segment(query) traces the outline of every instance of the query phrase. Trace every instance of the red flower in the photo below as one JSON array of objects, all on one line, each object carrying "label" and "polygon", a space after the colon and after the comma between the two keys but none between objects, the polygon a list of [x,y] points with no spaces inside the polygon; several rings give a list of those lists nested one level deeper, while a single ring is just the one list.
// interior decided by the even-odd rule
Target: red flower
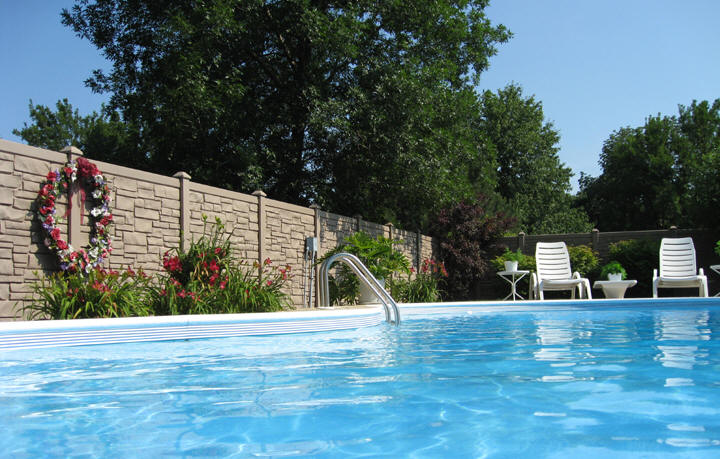
[{"label": "red flower", "polygon": [[209,269],[214,272],[218,272],[220,270],[220,266],[217,264],[216,260],[212,260],[209,266]]},{"label": "red flower", "polygon": [[58,240],[57,241],[57,245],[60,250],[65,250],[68,248],[68,244],[64,241],[60,239]]},{"label": "red flower", "polygon": [[219,247],[215,248],[214,252],[216,255],[220,255],[222,251],[223,250]]},{"label": "red flower", "polygon": [[51,231],[50,236],[51,236],[53,240],[57,241],[60,237],[60,230],[59,228],[55,228]]},{"label": "red flower", "polygon": [[81,177],[90,177],[101,174],[100,172],[95,164],[92,163],[84,158],[80,157],[77,161],[77,166],[78,172]]},{"label": "red flower", "polygon": [[73,171],[71,167],[64,167],[63,170],[64,174],[69,180],[72,176]]},{"label": "red flower", "polygon": [[272,263],[270,258],[269,257],[264,261],[264,265],[270,265]]},{"label": "red flower", "polygon": [[271,286],[272,285],[272,281],[270,280],[267,281],[267,286]]},{"label": "red flower", "polygon": [[46,179],[50,182],[54,182],[58,180],[59,178],[58,173],[52,171],[47,174]]}]

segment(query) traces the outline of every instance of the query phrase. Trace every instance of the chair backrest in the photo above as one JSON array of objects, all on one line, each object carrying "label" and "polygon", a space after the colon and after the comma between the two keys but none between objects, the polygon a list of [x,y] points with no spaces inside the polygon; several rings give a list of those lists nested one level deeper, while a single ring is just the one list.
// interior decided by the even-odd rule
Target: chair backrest
[{"label": "chair backrest", "polygon": [[572,273],[567,245],[563,242],[554,242],[550,243],[544,242],[538,242],[536,245],[536,250],[535,254],[537,274],[540,279],[563,280],[572,278]]},{"label": "chair backrest", "polygon": [[676,277],[684,277],[697,275],[696,262],[696,254],[692,238],[688,237],[684,238],[663,238],[661,242],[660,253],[660,276],[669,278]]}]

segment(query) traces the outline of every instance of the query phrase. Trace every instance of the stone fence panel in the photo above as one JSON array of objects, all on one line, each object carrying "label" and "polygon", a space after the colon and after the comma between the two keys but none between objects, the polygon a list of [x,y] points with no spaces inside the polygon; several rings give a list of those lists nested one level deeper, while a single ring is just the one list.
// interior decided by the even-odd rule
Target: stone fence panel
[{"label": "stone fence panel", "polygon": [[[210,230],[203,218],[207,215],[207,224],[219,218],[225,226],[225,232],[236,255],[251,264],[256,261],[261,264],[268,258],[276,265],[290,265],[293,276],[285,289],[297,307],[302,307],[307,286],[304,281],[311,268],[304,258],[305,239],[312,236],[319,239],[319,256],[334,248],[352,233],[362,230],[370,234],[404,239],[400,248],[417,268],[422,258],[429,258],[435,253],[436,245],[432,238],[364,220],[359,216],[349,217],[272,200],[261,191],[248,195],[192,182],[188,174],[181,172],[169,177],[93,160],[106,178],[111,191],[114,224],[110,226],[113,246],[113,252],[105,266],[112,269],[142,269],[151,275],[161,271],[163,254],[167,251],[188,244]],[[38,279],[34,272],[48,274],[57,269],[55,257],[44,245],[40,226],[34,216],[34,205],[40,185],[49,173],[83,154],[72,147],[61,153],[0,139],[0,320],[17,319],[16,306],[29,296],[32,283]],[[68,199],[74,203],[65,223],[57,225],[72,246],[79,247],[88,245],[89,218],[82,218],[80,192],[58,199],[57,215],[66,216]],[[84,214],[90,210],[87,203]]]}]

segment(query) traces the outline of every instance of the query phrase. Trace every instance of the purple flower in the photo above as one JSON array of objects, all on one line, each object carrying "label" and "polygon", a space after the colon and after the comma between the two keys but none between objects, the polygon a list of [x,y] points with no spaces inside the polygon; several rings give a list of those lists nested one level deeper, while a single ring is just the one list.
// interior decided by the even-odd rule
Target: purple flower
[{"label": "purple flower", "polygon": [[65,271],[69,268],[69,264],[64,262],[59,264],[61,265],[60,266],[61,270]]}]

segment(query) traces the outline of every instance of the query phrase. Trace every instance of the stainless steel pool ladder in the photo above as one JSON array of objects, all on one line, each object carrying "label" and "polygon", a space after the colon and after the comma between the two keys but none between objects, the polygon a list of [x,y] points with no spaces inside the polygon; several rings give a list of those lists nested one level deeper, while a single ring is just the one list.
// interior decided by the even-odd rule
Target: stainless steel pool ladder
[{"label": "stainless steel pool ladder", "polygon": [[349,253],[341,252],[330,257],[321,264],[319,275],[320,284],[319,289],[319,307],[330,307],[329,281],[328,272],[332,265],[336,261],[340,261],[346,264],[358,276],[359,280],[370,288],[380,300],[384,307],[387,322],[396,325],[400,324],[400,314],[396,303],[391,296],[380,284],[358,257]]}]

